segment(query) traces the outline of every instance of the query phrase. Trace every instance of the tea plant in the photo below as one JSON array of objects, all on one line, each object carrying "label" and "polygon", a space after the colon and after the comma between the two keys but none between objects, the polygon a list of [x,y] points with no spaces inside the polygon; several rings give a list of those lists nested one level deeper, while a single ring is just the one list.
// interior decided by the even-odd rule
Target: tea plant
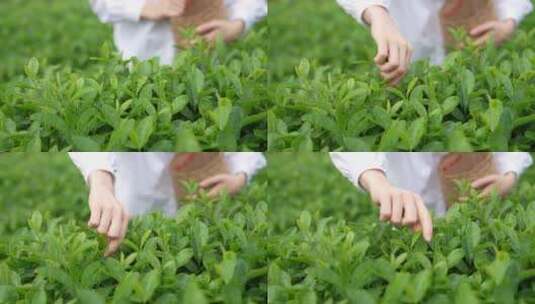
[{"label": "tea plant", "polygon": [[[4,49],[0,54],[3,62],[10,62],[9,57],[17,57],[6,68],[3,78],[8,78],[0,84],[0,151],[99,151],[103,150],[122,151],[134,151],[265,150],[267,139],[266,108],[267,56],[263,50],[265,45],[265,25],[261,25],[240,42],[231,46],[217,45],[214,50],[202,45],[192,50],[182,51],[172,66],[161,67],[156,61],[122,61],[112,50],[108,26],[101,25],[86,5],[75,5],[60,1],[50,13],[46,10],[36,18],[10,18],[0,21],[9,24],[2,34],[6,36],[27,23],[33,27],[56,22],[49,35],[37,35],[27,51],[19,45],[31,37],[17,35],[12,49]],[[89,39],[83,35],[81,40],[69,35],[54,46],[54,40],[65,25],[74,23],[77,19],[83,29],[97,28]],[[5,7],[15,12],[15,16],[26,14],[42,5],[35,1],[19,6],[9,0]],[[60,11],[71,17],[65,19],[52,19]],[[71,16],[72,11],[78,12]]]},{"label": "tea plant", "polygon": [[294,154],[271,154],[269,176],[278,176],[278,180],[270,185],[270,219],[275,225],[271,234],[270,251],[271,256],[268,277],[268,297],[270,303],[495,303],[531,303],[535,296],[535,242],[533,238],[535,226],[535,186],[533,182],[533,169],[524,177],[513,196],[505,200],[494,198],[487,202],[473,197],[468,202],[452,207],[444,218],[434,220],[434,239],[427,244],[420,235],[379,222],[377,212],[368,199],[351,185],[334,169],[325,155],[300,153],[298,157]]},{"label": "tea plant", "polygon": [[[1,200],[0,215],[6,210],[18,208],[20,212],[11,214],[26,222],[14,221],[6,230],[4,218],[0,223],[3,236],[0,240],[0,303],[263,303],[267,302],[267,206],[264,200],[265,182],[253,183],[244,193],[233,199],[225,197],[215,202],[201,198],[182,207],[176,217],[168,218],[155,214],[139,217],[131,222],[127,236],[118,254],[109,258],[103,258],[106,241],[86,226],[87,214],[86,201],[78,201],[85,193],[83,182],[64,154],[48,154],[12,154],[0,156],[0,162],[20,162],[25,159],[31,164],[26,166],[26,170],[32,172],[50,172],[41,177],[34,175],[35,182],[26,183],[27,174],[7,167],[10,172],[2,177],[8,181],[0,185],[1,191],[22,204],[17,206],[8,206],[12,202]],[[49,184],[56,185],[68,177],[72,188],[52,193],[48,191]],[[11,187],[17,180],[22,186]],[[41,163],[38,170],[31,165]],[[52,165],[41,161],[48,160]]]},{"label": "tea plant", "polygon": [[0,48],[0,85],[24,74],[24,66],[30,58],[37,57],[40,62],[45,62],[49,65],[66,65],[78,68],[86,68],[91,65],[90,58],[98,55],[103,41],[112,41],[111,27],[102,25],[89,8],[89,1],[43,1],[31,0],[27,1],[11,0],[5,0],[0,3],[0,38],[2,42],[2,48]]},{"label": "tea plant", "polygon": [[[373,64],[374,44],[367,33],[333,4],[320,4],[315,1],[281,1],[274,4],[275,10],[305,11],[311,14],[318,5],[320,14],[331,17],[322,19],[327,26],[321,27],[318,23],[299,18],[299,22],[309,22],[300,26],[311,31],[297,34],[310,39],[294,45],[288,41],[301,41],[289,34],[274,40],[279,47],[271,49],[271,56],[279,55],[273,72],[272,107],[268,113],[269,151],[293,150],[414,151],[529,150],[534,147],[534,109],[532,101],[535,97],[533,67],[535,56],[533,40],[535,31],[529,28],[520,30],[512,41],[499,49],[492,47],[477,49],[461,36],[467,47],[463,50],[451,52],[442,66],[430,66],[426,61],[416,62],[400,87],[389,87],[380,78]],[[271,32],[278,33],[288,26],[289,18],[279,18],[275,14],[270,22]],[[353,33],[347,32],[347,28],[355,29]],[[287,51],[294,57],[282,55]],[[325,41],[332,43],[332,49]],[[530,16],[526,24],[531,24]],[[285,44],[291,45],[287,50]]]}]

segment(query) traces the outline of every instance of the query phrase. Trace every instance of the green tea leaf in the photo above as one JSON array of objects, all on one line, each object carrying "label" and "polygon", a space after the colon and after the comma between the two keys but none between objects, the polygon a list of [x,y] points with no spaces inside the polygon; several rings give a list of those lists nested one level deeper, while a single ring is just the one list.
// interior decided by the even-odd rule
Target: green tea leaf
[{"label": "green tea leaf", "polygon": [[37,75],[39,71],[39,61],[34,57],[32,57],[29,61],[25,68],[25,72],[28,77],[31,78],[35,78]]}]

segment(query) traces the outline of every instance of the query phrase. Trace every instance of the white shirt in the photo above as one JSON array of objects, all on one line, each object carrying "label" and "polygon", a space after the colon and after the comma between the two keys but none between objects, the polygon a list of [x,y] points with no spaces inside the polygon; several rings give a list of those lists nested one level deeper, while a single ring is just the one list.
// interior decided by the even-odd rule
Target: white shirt
[{"label": "white shirt", "polygon": [[[139,215],[155,211],[160,211],[170,216],[174,215],[178,207],[171,177],[168,168],[176,153],[122,153],[118,152],[102,153],[68,153],[72,160],[82,173],[86,181],[91,173],[97,170],[107,171],[113,174],[115,182],[115,194],[117,198],[124,206],[130,215]],[[225,153],[225,159],[232,174],[245,173],[249,181],[258,170],[267,165],[263,153],[251,152],[238,152],[236,153]]]},{"label": "white shirt", "polygon": [[[437,215],[444,215],[447,209],[447,205],[442,195],[438,170],[438,166],[441,159],[446,153],[435,153],[431,152],[411,153],[394,152],[388,153],[354,153],[334,152],[330,154],[332,161],[339,171],[355,185],[360,189],[359,180],[361,174],[365,171],[371,169],[378,169],[384,172],[388,180],[393,186],[419,194],[429,208],[434,209]],[[514,172],[518,176],[528,167],[532,164],[532,159],[529,153],[517,152],[505,152],[501,153],[492,153],[498,172],[503,174],[509,172]]]},{"label": "white shirt", "polygon": [[[167,65],[172,63],[177,51],[170,21],[156,21],[140,20],[141,12],[146,0],[90,0],[91,7],[101,21],[113,24],[115,44],[121,53],[124,59],[135,57],[141,60],[146,60],[157,56],[160,60],[160,63]],[[229,20],[243,20],[247,31],[252,25],[267,15],[267,4],[266,0],[224,0],[225,4],[229,13]]]},{"label": "white shirt", "polygon": [[[376,5],[382,6],[386,8],[397,24],[402,34],[412,45],[414,50],[413,59],[416,60],[429,58],[431,63],[436,64],[442,63],[445,57],[445,50],[443,37],[439,17],[439,13],[446,0],[412,0],[408,1],[396,0],[337,0],[338,4],[349,14],[353,16],[359,23],[365,24],[362,18],[363,13],[368,7]],[[519,24],[522,19],[532,11],[533,7],[530,0],[494,0],[496,11],[500,20],[506,20],[511,18]]]}]

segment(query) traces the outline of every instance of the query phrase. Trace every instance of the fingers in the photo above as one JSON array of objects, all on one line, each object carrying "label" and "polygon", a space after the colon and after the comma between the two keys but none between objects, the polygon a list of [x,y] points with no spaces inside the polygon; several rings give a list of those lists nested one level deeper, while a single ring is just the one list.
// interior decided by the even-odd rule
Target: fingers
[{"label": "fingers", "polygon": [[95,228],[99,226],[100,221],[102,212],[102,208],[100,206],[96,206],[91,208],[91,213],[90,218],[88,222],[88,226],[92,228]]},{"label": "fingers", "polygon": [[431,216],[420,196],[414,193],[407,191],[401,191],[398,189],[388,189],[379,193],[373,193],[372,200],[380,205],[380,220],[384,221],[388,221],[395,225],[400,225],[400,224],[408,226],[415,231],[422,231],[424,239],[429,242],[432,238],[433,230]]},{"label": "fingers", "polygon": [[409,193],[405,193],[404,196],[404,212],[402,222],[403,225],[408,225],[413,226],[418,221],[418,217],[416,207],[415,196]]},{"label": "fingers", "polygon": [[493,30],[495,28],[496,22],[494,21],[489,21],[491,22],[486,22],[473,28],[470,32],[470,36],[475,37],[473,38],[478,37]]},{"label": "fingers", "polygon": [[399,48],[397,44],[389,44],[388,51],[389,53],[388,58],[388,62],[380,67],[381,72],[386,73],[391,73],[395,71],[399,68],[400,64],[400,55]]},{"label": "fingers", "polygon": [[222,23],[218,20],[215,20],[207,22],[203,24],[202,24],[196,28],[196,31],[198,35],[205,35],[219,28],[221,24]]},{"label": "fingers", "polygon": [[412,56],[412,47],[408,43],[402,42],[400,43],[393,43],[389,45],[388,54],[389,52],[388,62],[379,66],[381,77],[392,85],[397,85],[401,81],[403,77],[407,72],[409,68]]},{"label": "fingers", "polygon": [[[112,204],[108,205],[100,206],[94,210],[96,211],[92,213],[91,218],[89,222],[89,226],[96,229],[98,233],[105,235],[111,238],[116,238],[120,236],[123,223],[123,216],[125,212],[123,208],[120,204]],[[98,218],[96,214],[101,213],[99,220],[95,221],[94,218]]]},{"label": "fingers", "polygon": [[392,200],[392,215],[390,221],[392,223],[396,225],[397,225],[401,224],[403,209],[403,199],[401,193],[397,193],[393,195]]},{"label": "fingers", "polygon": [[473,188],[478,189],[483,188],[487,186],[496,182],[500,177],[500,176],[496,174],[492,174],[478,179],[473,182],[471,184]]},{"label": "fingers", "polygon": [[104,254],[104,256],[108,257],[114,254],[119,248],[122,241],[122,240],[117,238],[115,239],[110,239],[112,238],[108,239],[108,246]]},{"label": "fingers", "polygon": [[127,213],[122,214],[120,230],[118,237],[114,238],[108,238],[108,246],[104,254],[104,256],[108,257],[116,253],[119,248],[126,235],[128,227],[128,221],[129,221]]},{"label": "fingers", "polygon": [[[419,225],[421,225],[421,229],[423,232],[423,236],[426,241],[430,242],[432,238],[433,232],[432,220],[431,216],[424,203],[420,196],[416,195],[414,198],[415,200],[418,217],[419,221]],[[418,225],[416,225],[415,228],[418,229]]]},{"label": "fingers", "polygon": [[385,221],[390,220],[392,213],[392,208],[391,197],[388,195],[383,195],[383,197],[381,197],[379,201],[380,207],[380,219],[381,221]]},{"label": "fingers", "polygon": [[113,213],[112,217],[112,221],[110,225],[109,232],[108,230],[107,236],[111,238],[118,238],[121,234],[121,232],[123,224],[123,213],[124,213],[121,206],[120,206],[116,209],[120,209]]},{"label": "fingers", "polygon": [[401,75],[391,79],[392,80],[388,80],[388,81],[391,86],[397,86],[401,81],[405,75],[406,74],[401,74]]},{"label": "fingers", "polygon": [[111,206],[104,206],[102,209],[102,214],[101,219],[99,225],[97,229],[98,233],[103,234],[107,234],[109,228],[111,224],[111,222],[113,215],[113,207]]},{"label": "fingers", "polygon": [[486,187],[480,192],[479,197],[483,198],[484,197],[489,197],[491,194],[496,188],[497,191],[497,188],[495,184],[491,184]]},{"label": "fingers", "polygon": [[378,41],[377,46],[378,49],[375,57],[374,60],[377,65],[382,65],[386,63],[388,58],[388,48],[387,44],[385,40],[380,40],[382,41]]},{"label": "fingers", "polygon": [[485,46],[492,36],[490,33],[489,33],[475,40],[474,43],[477,47],[481,47]]},{"label": "fingers", "polygon": [[225,188],[225,184],[223,183],[219,183],[210,190],[207,194],[208,197],[213,198],[217,197]]},{"label": "fingers", "polygon": [[222,182],[226,177],[227,176],[223,174],[220,174],[213,176],[206,179],[202,181],[201,182],[199,185],[200,187],[205,188],[209,187],[215,184]]}]

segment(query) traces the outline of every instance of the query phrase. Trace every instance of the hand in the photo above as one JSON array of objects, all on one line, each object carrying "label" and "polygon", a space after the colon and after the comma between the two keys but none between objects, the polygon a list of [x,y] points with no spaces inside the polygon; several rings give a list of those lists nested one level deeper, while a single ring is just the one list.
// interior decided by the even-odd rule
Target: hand
[{"label": "hand", "polygon": [[505,197],[511,190],[515,184],[517,177],[514,172],[509,172],[502,175],[498,174],[494,174],[486,176],[476,180],[472,183],[472,187],[480,191],[480,197],[489,197],[494,190],[501,196]]},{"label": "hand", "polygon": [[245,29],[245,23],[240,20],[213,20],[198,26],[196,30],[197,34],[210,43],[215,43],[218,37],[222,38],[224,42],[228,43],[237,40],[241,36]]},{"label": "hand", "polygon": [[89,200],[89,204],[91,215],[88,223],[89,227],[96,229],[98,233],[105,235],[108,239],[108,246],[104,256],[109,256],[115,253],[119,247],[125,236],[128,228],[128,223],[129,217],[121,203],[115,197],[113,186],[113,178],[110,173],[103,171],[94,171],[89,178],[90,189]]},{"label": "hand", "polygon": [[164,20],[169,18],[182,16],[190,0],[147,0],[142,10],[141,14],[141,18],[145,20],[158,21]]},{"label": "hand", "polygon": [[422,199],[418,194],[393,187],[387,180],[383,172],[378,170],[370,169],[361,174],[359,181],[363,188],[369,192],[373,202],[379,205],[380,209],[380,221],[388,221],[397,226],[402,225],[408,226],[414,231],[423,231],[423,236],[426,241],[431,241],[433,232],[432,219]]},{"label": "hand", "polygon": [[511,38],[516,28],[516,22],[512,19],[508,19],[504,21],[492,21],[486,22],[480,25],[473,28],[469,33],[472,38],[475,39],[475,44],[478,46],[484,46],[492,37],[495,44],[500,45],[506,41]]},{"label": "hand", "polygon": [[207,195],[212,198],[216,197],[222,193],[223,191],[227,191],[229,194],[233,195],[239,192],[243,188],[247,181],[247,177],[245,173],[240,173],[235,175],[229,174],[220,174],[206,179],[201,182],[200,185],[201,188],[209,191]]},{"label": "hand", "polygon": [[397,85],[408,71],[410,64],[413,50],[409,42],[403,37],[394,21],[383,7],[377,6],[373,6],[366,9],[363,14],[364,21],[371,25],[371,34],[377,45],[378,51],[374,60],[380,71],[381,76],[391,85]]}]

